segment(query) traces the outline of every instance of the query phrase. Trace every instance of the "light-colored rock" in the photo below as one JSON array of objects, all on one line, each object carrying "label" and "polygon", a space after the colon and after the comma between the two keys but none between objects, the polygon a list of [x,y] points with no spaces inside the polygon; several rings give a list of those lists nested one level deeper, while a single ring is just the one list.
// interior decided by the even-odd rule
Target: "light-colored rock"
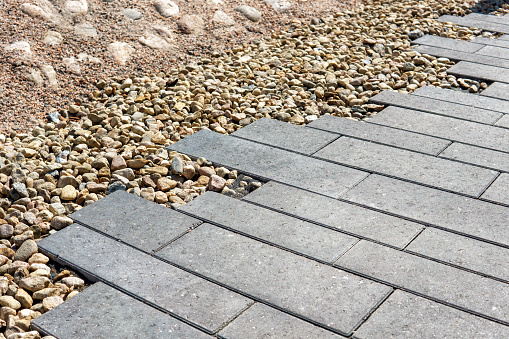
[{"label": "light-colored rock", "polygon": [[50,224],[53,229],[60,230],[72,224],[73,222],[74,221],[70,218],[65,216],[55,216],[51,221],[51,223]]},{"label": "light-colored rock", "polygon": [[81,67],[78,62],[78,61],[75,57],[71,57],[69,58],[64,58],[63,57],[62,62],[66,68],[67,72],[77,75],[80,75],[81,73]]},{"label": "light-colored rock", "polygon": [[137,20],[141,19],[142,15],[137,9],[131,8],[126,8],[122,13],[123,15],[132,20]]},{"label": "light-colored rock", "polygon": [[208,187],[207,188],[212,191],[219,192],[224,188],[226,184],[226,180],[217,175],[212,175],[208,183]]},{"label": "light-colored rock", "polygon": [[42,73],[47,80],[51,88],[57,89],[58,85],[57,74],[53,67],[53,66],[45,64],[47,65],[41,65],[40,69]]},{"label": "light-colored rock", "polygon": [[6,339],[39,339],[41,338],[40,334],[36,331],[29,331],[31,332],[17,333],[13,333],[9,335]]},{"label": "light-colored rock", "polygon": [[157,11],[164,17],[170,17],[175,16],[179,13],[179,9],[178,5],[174,2],[169,0],[158,0],[154,2],[154,5]]},{"label": "light-colored rock", "polygon": [[217,10],[214,14],[212,21],[215,22],[223,24],[227,26],[231,26],[235,25],[235,20],[229,16],[223,11],[221,10]]},{"label": "light-colored rock", "polygon": [[12,309],[17,310],[20,308],[21,308],[21,303],[11,296],[9,296],[3,295],[5,296],[0,296],[0,306],[12,308]]},{"label": "light-colored rock", "polygon": [[262,17],[260,11],[253,7],[245,5],[240,6],[234,9],[244,15],[244,17],[245,17],[251,21],[256,22],[260,21]]},{"label": "light-colored rock", "polygon": [[41,253],[36,253],[29,258],[28,263],[30,264],[34,264],[38,263],[41,264],[45,264],[49,262],[49,258],[45,255]]},{"label": "light-colored rock", "polygon": [[85,37],[96,37],[98,34],[96,28],[89,23],[88,22],[84,22],[74,26],[74,30],[75,34]]},{"label": "light-colored rock", "polygon": [[31,308],[33,304],[33,300],[29,293],[28,293],[24,290],[22,288],[18,288],[18,289],[15,295],[15,299],[19,302],[22,308],[27,309]]},{"label": "light-colored rock", "polygon": [[283,11],[288,9],[291,7],[291,3],[287,0],[264,0],[267,5],[271,6],[274,10],[279,11]]},{"label": "light-colored rock", "polygon": [[50,30],[50,31],[47,32],[44,38],[44,41],[46,45],[52,46],[57,45],[62,43],[63,39],[63,37],[59,32]]},{"label": "light-colored rock", "polygon": [[75,200],[78,194],[77,190],[71,185],[68,185],[63,188],[62,187],[62,191],[60,197],[62,200],[69,201]]},{"label": "light-colored rock", "polygon": [[17,41],[3,47],[5,48],[3,49],[8,52],[13,51],[17,51],[22,53],[27,56],[31,55],[32,53],[30,44],[26,41]]},{"label": "light-colored rock", "polygon": [[183,15],[181,19],[177,21],[177,26],[180,31],[185,34],[198,34],[202,33],[205,25],[204,21],[200,15]]},{"label": "light-colored rock", "polygon": [[84,281],[84,280],[77,277],[75,277],[69,276],[71,277],[66,277],[60,280],[60,282],[71,288],[83,287],[85,282]]},{"label": "light-colored rock", "polygon": [[19,283],[19,287],[20,287],[31,292],[35,292],[41,290],[50,286],[51,282],[47,277],[35,276],[28,276],[28,277],[21,279]]},{"label": "light-colored rock", "polygon": [[116,41],[110,44],[109,44],[107,48],[110,55],[113,60],[118,64],[124,66],[128,60],[129,60],[131,55],[134,50],[134,48],[130,45],[124,42],[123,42]]},{"label": "light-colored rock", "polygon": [[87,14],[88,10],[88,5],[86,0],[67,0],[64,6],[64,13],[72,17],[79,16],[83,16]]},{"label": "light-colored rock", "polygon": [[38,251],[38,247],[35,241],[30,239],[25,241],[24,241],[14,256],[14,260],[25,261]]}]

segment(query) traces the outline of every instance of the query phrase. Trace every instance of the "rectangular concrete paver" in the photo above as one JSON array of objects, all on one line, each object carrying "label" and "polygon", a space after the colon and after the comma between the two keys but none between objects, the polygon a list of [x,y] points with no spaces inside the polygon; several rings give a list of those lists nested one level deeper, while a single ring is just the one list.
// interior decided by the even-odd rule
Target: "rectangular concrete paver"
[{"label": "rectangular concrete paver", "polygon": [[412,44],[432,46],[442,48],[455,50],[463,52],[472,53],[476,52],[484,46],[477,43],[470,42],[466,41],[442,37],[434,35],[426,35],[422,37],[412,41]]},{"label": "rectangular concrete paver", "polygon": [[117,191],[84,208],[77,211],[69,216],[74,220],[116,238],[144,251],[149,252],[154,251],[168,242],[184,233],[189,229],[199,224],[199,220],[183,215],[175,211],[123,191]]},{"label": "rectangular concrete paver", "polygon": [[401,248],[405,247],[422,229],[422,225],[371,210],[302,190],[273,182],[269,182],[248,195],[244,199],[270,208],[347,232]]},{"label": "rectangular concrete paver", "polygon": [[483,20],[479,20],[478,18],[474,18],[466,16],[465,17],[461,17],[449,15],[444,15],[440,17],[439,16],[438,21],[443,22],[451,22],[462,26],[479,28],[487,31],[498,32],[506,34],[509,34],[509,25],[491,22]]},{"label": "rectangular concrete paver", "polygon": [[502,115],[502,113],[492,111],[444,101],[396,92],[387,90],[388,91],[383,91],[371,98],[370,101],[381,104],[390,105],[411,109],[423,111],[440,115],[448,116],[461,119],[489,124],[495,123]]},{"label": "rectangular concrete paver", "polygon": [[158,255],[170,261],[253,297],[344,334],[350,334],[362,321],[392,291],[389,287],[305,258],[277,248],[208,224],[205,223],[161,250]]},{"label": "rectangular concrete paver", "polygon": [[486,191],[481,197],[481,198],[492,201],[509,205],[509,174],[503,172],[493,183]]},{"label": "rectangular concrete paver", "polygon": [[313,257],[326,262],[333,262],[356,243],[359,239],[338,232],[273,211],[217,193],[208,192],[180,208],[179,210],[238,231]]},{"label": "rectangular concrete paver", "polygon": [[509,152],[509,130],[503,128],[441,116],[392,106],[385,109],[368,120],[369,122],[438,137],[446,139],[488,148],[505,152]]},{"label": "rectangular concrete paver", "polygon": [[509,249],[456,234],[431,227],[426,229],[410,243],[406,250],[421,254],[436,259],[488,275],[509,281],[509,268],[507,264],[509,261]]},{"label": "rectangular concrete paver", "polygon": [[509,41],[496,38],[492,38],[479,36],[470,41],[472,41],[472,42],[486,45],[495,46],[506,48],[509,48]]},{"label": "rectangular concrete paver", "polygon": [[443,339],[466,338],[488,338],[501,339],[509,337],[509,327],[444,305],[397,289],[370,318],[355,333],[354,338],[361,339],[371,339],[388,338],[397,339],[420,338],[439,338]]},{"label": "rectangular concrete paver", "polygon": [[503,59],[509,59],[509,50],[508,48],[493,46],[485,46],[477,52],[476,53],[476,54],[480,54],[489,55],[493,57],[495,57]]},{"label": "rectangular concrete paver", "polygon": [[356,139],[342,137],[315,154],[316,157],[358,167],[363,169],[399,178],[477,197],[489,186],[499,173],[495,171],[432,156]]},{"label": "rectangular concrete paver", "polygon": [[442,152],[439,156],[444,158],[456,160],[473,164],[490,168],[501,171],[509,171],[509,153],[506,153],[489,149],[478,147],[455,142]]},{"label": "rectangular concrete paver", "polygon": [[481,95],[500,99],[505,100],[509,100],[509,83],[497,82],[495,82],[489,86],[488,87],[488,88],[480,93]]},{"label": "rectangular concrete paver", "polygon": [[219,332],[219,337],[227,339],[249,339],[272,338],[284,339],[307,338],[339,339],[344,337],[321,328],[297,318],[260,303],[255,303],[225,328]]},{"label": "rectangular concrete paver", "polygon": [[362,240],[337,261],[338,265],[408,290],[441,301],[447,302],[462,308],[509,323],[509,304],[505,303],[509,295],[509,285],[504,283],[408,253],[385,246]]},{"label": "rectangular concrete paver", "polygon": [[[461,61],[453,66],[447,70],[448,75],[449,74],[465,77],[498,82],[509,83],[509,69],[495,66],[476,63],[464,61]],[[506,64],[508,64],[506,60],[500,59]]]},{"label": "rectangular concrete paver", "polygon": [[345,199],[392,213],[448,229],[502,244],[509,245],[509,229],[506,224],[509,219],[509,208],[478,200],[402,181],[376,175],[372,175],[344,195]]},{"label": "rectangular concrete paver", "polygon": [[325,115],[307,125],[309,127],[320,129],[343,135],[388,145],[429,154],[436,155],[449,145],[451,141],[396,129],[380,125],[370,124],[360,121],[356,121],[349,119],[341,118],[329,115]]},{"label": "rectangular concrete paver", "polygon": [[478,94],[468,93],[460,91],[431,86],[422,86],[415,91],[410,95],[415,95],[437,99],[470,106],[504,113],[509,114],[509,103],[508,101],[482,96]]},{"label": "rectangular concrete paver", "polygon": [[495,126],[501,126],[499,127],[509,128],[509,115],[505,115],[495,123]]},{"label": "rectangular concrete paver", "polygon": [[38,242],[39,249],[43,252],[47,253],[61,263],[93,277],[139,297],[171,313],[198,325],[210,332],[215,332],[252,302],[251,300],[164,262],[124,244],[100,234],[85,227],[74,224]]},{"label": "rectangular concrete paver", "polygon": [[506,59],[503,59],[488,55],[476,53],[468,53],[444,48],[422,45],[415,47],[414,50],[422,54],[427,54],[439,57],[442,57],[457,61],[462,61],[503,68],[504,69],[509,68],[509,66]]},{"label": "rectangular concrete paver", "polygon": [[59,338],[78,338],[82,339],[113,338],[123,339],[130,338],[192,339],[213,338],[199,330],[117,290],[99,282],[83,291],[76,296],[32,321],[31,325],[44,333]]},{"label": "rectangular concrete paver", "polygon": [[[334,197],[338,197],[342,193],[366,177],[368,173],[308,157],[302,155],[234,137],[222,135],[211,131],[202,130],[168,147],[169,150],[174,150],[195,157],[203,157],[214,163],[240,170],[252,175],[278,181]],[[315,178],[320,178],[319,182]]]},{"label": "rectangular concrete paver", "polygon": [[509,23],[508,19],[502,16],[498,16],[494,15],[477,13],[471,13],[467,15],[466,14],[465,18],[482,21],[500,24],[501,25],[509,25]]},{"label": "rectangular concrete paver", "polygon": [[263,118],[231,134],[233,135],[261,143],[309,155],[317,151],[337,138],[337,135],[323,131],[303,128],[303,126],[299,126],[268,118]]}]

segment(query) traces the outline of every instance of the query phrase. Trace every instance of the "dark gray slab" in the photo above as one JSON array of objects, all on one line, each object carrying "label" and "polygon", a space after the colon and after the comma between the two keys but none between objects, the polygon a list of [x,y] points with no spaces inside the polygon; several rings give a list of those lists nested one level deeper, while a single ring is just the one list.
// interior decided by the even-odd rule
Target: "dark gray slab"
[{"label": "dark gray slab", "polygon": [[325,159],[353,166],[383,174],[472,196],[477,197],[489,186],[499,173],[495,171],[432,156],[360,140],[347,137],[342,137],[316,153],[315,156]]},{"label": "dark gray slab", "polygon": [[376,175],[372,175],[344,195],[345,199],[358,203],[441,227],[503,244],[509,245],[509,229],[506,224],[509,219],[509,208],[478,200],[406,182]]},{"label": "dark gray slab", "polygon": [[117,191],[69,215],[74,220],[116,238],[142,250],[149,252],[157,249],[168,242],[184,233],[189,229],[199,224],[199,220],[183,215],[175,211],[123,191]]},{"label": "dark gray slab", "polygon": [[498,32],[506,34],[509,34],[509,25],[501,24],[478,19],[478,18],[452,16],[450,15],[443,15],[436,20],[443,22],[450,22],[459,25],[463,26],[479,28],[487,31]]},{"label": "dark gray slab", "polygon": [[426,35],[422,37],[412,41],[412,44],[424,45],[449,49],[470,53],[474,53],[483,47],[482,45],[476,43],[460,40],[432,35]]},{"label": "dark gray slab", "polygon": [[[447,70],[447,73],[458,76],[470,78],[507,83],[509,82],[509,69],[485,64],[482,64],[464,61],[459,62]],[[498,59],[503,61],[505,65],[509,65],[507,61],[503,59]]]},{"label": "dark gray slab", "polygon": [[509,83],[495,82],[489,86],[488,87],[488,88],[480,93],[481,95],[500,99],[505,100],[509,100]]},{"label": "dark gray slab", "polygon": [[499,127],[509,128],[509,116],[507,115],[505,115],[495,123],[495,126],[501,126]]},{"label": "dark gray slab", "polygon": [[365,123],[366,122],[342,118],[329,115],[324,115],[306,126],[365,140],[425,153],[435,155],[439,153],[450,144],[450,141],[396,129],[384,126]]},{"label": "dark gray slab", "polygon": [[355,244],[359,239],[307,222],[242,201],[218,193],[206,192],[205,194],[180,208],[180,210],[240,232],[253,236],[326,262],[333,262]]},{"label": "dark gray slab", "polygon": [[113,285],[160,307],[169,312],[196,324],[211,332],[216,331],[251,303],[251,300],[150,256],[133,248],[77,224],[74,224],[38,242],[39,249],[65,265],[70,266],[87,275]]},{"label": "dark gray slab", "polygon": [[312,338],[339,339],[344,337],[328,331],[297,318],[260,303],[256,303],[237,318],[225,328],[219,332],[219,336],[226,339],[237,339],[284,338],[290,339],[301,338]]},{"label": "dark gray slab", "polygon": [[498,16],[487,14],[475,13],[471,13],[467,15],[466,14],[465,18],[475,20],[483,21],[492,23],[496,23],[502,25],[509,25],[509,23],[508,19],[502,16]]},{"label": "dark gray slab", "polygon": [[472,40],[471,41],[475,43],[487,45],[496,46],[505,48],[509,48],[509,43],[507,40],[503,40],[498,38],[492,38],[480,36],[476,37]]},{"label": "dark gray slab", "polygon": [[273,182],[269,182],[248,195],[243,199],[271,208],[347,232],[401,248],[405,247],[422,229],[422,225],[357,206],[295,188]]},{"label": "dark gray slab", "polygon": [[509,154],[502,152],[484,148],[469,145],[455,142],[453,143],[438,156],[446,158],[465,162],[502,171],[509,171]]},{"label": "dark gray slab", "polygon": [[434,228],[427,228],[415,239],[409,245],[406,250],[414,252],[452,264],[495,277],[509,281],[509,267],[507,264],[509,261],[509,249],[477,240]]},{"label": "dark gray slab", "polygon": [[403,252],[389,247],[362,240],[337,261],[337,265],[381,280],[402,288],[442,301],[509,323],[509,306],[506,301],[509,296],[509,285],[504,283],[408,253]]},{"label": "dark gray slab", "polygon": [[503,339],[509,336],[509,327],[438,303],[413,295],[397,289],[368,320],[355,333],[354,337],[360,339],[371,339],[388,338],[397,339],[420,338],[440,338],[444,339],[461,338],[492,338]]},{"label": "dark gray slab", "polygon": [[203,157],[217,164],[236,169],[252,175],[289,184],[333,197],[337,197],[342,193],[369,175],[364,172],[320,160],[307,157],[302,155],[253,142],[209,131],[202,130],[168,147],[169,150],[174,150],[195,157]]},{"label": "dark gray slab", "polygon": [[370,122],[414,132],[440,137],[446,139],[488,148],[505,152],[509,152],[509,131],[503,128],[436,115],[392,106],[385,109],[368,120]]},{"label": "dark gray slab", "polygon": [[503,172],[493,183],[486,191],[486,192],[480,197],[484,199],[509,205],[509,174]]},{"label": "dark gray slab", "polygon": [[204,224],[157,252],[159,256],[193,271],[280,308],[345,334],[351,333],[360,323],[391,291],[389,287],[316,262],[209,224]]},{"label": "dark gray slab", "polygon": [[415,91],[410,95],[415,95],[437,99],[470,106],[509,114],[509,102],[504,100],[487,97],[476,94],[460,91],[430,86],[422,86]]},{"label": "dark gray slab", "polygon": [[307,129],[302,126],[298,126],[273,119],[263,118],[231,134],[233,135],[261,143],[301,153],[308,155],[312,154],[337,138],[337,135],[323,131]]},{"label": "dark gray slab", "polygon": [[[82,339],[111,338],[159,338],[163,339],[167,338],[184,339],[213,338],[193,327],[149,306],[148,305],[102,283],[98,282],[59,306],[32,321],[31,325],[44,333],[60,338],[78,338]],[[103,315],[98,317],[98,312]]]},{"label": "dark gray slab", "polygon": [[498,67],[506,69],[509,68],[509,66],[506,59],[503,59],[483,54],[473,53],[469,53],[448,49],[437,47],[421,45],[413,49],[422,54],[427,54],[439,57],[444,57],[456,61],[463,61]]},{"label": "dark gray slab", "polygon": [[391,105],[399,107],[423,111],[440,115],[453,117],[471,121],[480,122],[488,124],[492,124],[502,116],[502,113],[482,109],[435,99],[400,93],[400,92],[391,91],[387,90],[382,92],[369,99],[373,102],[386,105]]},{"label": "dark gray slab", "polygon": [[475,53],[478,54],[491,55],[489,56],[505,59],[509,59],[509,50],[508,48],[493,46],[485,46],[477,52]]}]

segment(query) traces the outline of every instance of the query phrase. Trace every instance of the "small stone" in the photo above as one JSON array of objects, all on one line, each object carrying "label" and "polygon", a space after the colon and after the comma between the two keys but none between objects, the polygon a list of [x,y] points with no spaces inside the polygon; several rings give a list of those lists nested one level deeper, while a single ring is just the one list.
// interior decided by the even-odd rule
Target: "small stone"
[{"label": "small stone", "polygon": [[45,44],[52,46],[57,45],[62,43],[63,39],[62,35],[58,32],[54,31],[48,31],[45,36],[44,39]]},{"label": "small stone", "polygon": [[419,29],[411,31],[408,33],[408,37],[412,40],[415,40],[424,36],[424,32]]},{"label": "small stone", "polygon": [[275,10],[279,12],[289,9],[291,7],[291,3],[289,1],[285,0],[264,0],[266,4],[270,6]]},{"label": "small stone", "polygon": [[201,16],[197,15],[185,15],[178,21],[177,22],[177,26],[179,30],[185,34],[199,34],[203,31],[205,23],[204,22]]},{"label": "small stone", "polygon": [[163,177],[157,180],[157,185],[158,189],[164,192],[168,191],[172,189],[177,186],[178,182],[165,177]]},{"label": "small stone", "polygon": [[48,81],[50,87],[54,89],[58,87],[57,74],[53,67],[50,65],[41,65],[40,69],[42,73]]},{"label": "small stone", "polygon": [[167,202],[168,202],[168,198],[166,194],[165,193],[160,191],[156,191],[154,195],[154,201],[159,204],[163,204]]},{"label": "small stone", "polygon": [[62,292],[61,291],[59,288],[44,288],[42,289],[37,291],[33,293],[33,299],[36,300],[42,300],[46,298],[51,296],[58,295]]},{"label": "small stone", "polygon": [[41,253],[36,253],[29,258],[28,263],[31,264],[39,263],[41,264],[45,264],[49,262],[49,258],[43,254]]},{"label": "small stone", "polygon": [[55,216],[51,221],[50,226],[51,224],[51,228],[56,230],[60,230],[72,224],[73,224],[73,220],[71,218],[64,216]]},{"label": "small stone", "polygon": [[31,296],[26,291],[21,288],[18,288],[17,293],[16,291],[15,299],[20,303],[22,308],[27,309],[31,308],[33,304],[33,300]]},{"label": "small stone", "polygon": [[133,170],[130,168],[124,168],[126,169],[117,170],[112,173],[113,175],[117,175],[125,178],[128,180],[133,180],[135,179],[135,175]]},{"label": "small stone", "polygon": [[403,65],[402,70],[406,72],[407,71],[413,71],[415,69],[415,65],[414,64],[409,62],[405,62]]},{"label": "small stone", "polygon": [[122,156],[118,155],[119,156],[116,156],[112,159],[110,168],[113,172],[114,171],[126,168],[127,166],[127,165],[124,158]]},{"label": "small stone", "polygon": [[[31,332],[19,333],[14,333],[9,335],[6,339],[41,339],[40,334],[36,331],[29,331]],[[45,337],[43,338],[48,339],[48,337]],[[50,336],[49,338],[55,338]]]},{"label": "small stone", "polygon": [[7,296],[3,295],[5,296],[0,296],[0,306],[7,307],[12,308],[10,309],[18,310],[21,306],[20,302],[15,299],[15,298],[11,296]]},{"label": "small stone", "polygon": [[63,298],[61,296],[57,295],[49,297],[48,297],[43,300],[42,303],[43,307],[45,311],[48,311],[56,307],[64,302]]},{"label": "small stone", "polygon": [[202,175],[197,179],[197,185],[201,186],[205,186],[208,185],[210,178],[208,176]]},{"label": "small stone", "polygon": [[187,179],[191,179],[195,176],[196,172],[194,166],[189,165],[185,165],[183,171],[183,176]]},{"label": "small stone", "polygon": [[0,238],[5,239],[10,238],[13,234],[14,229],[12,225],[6,224],[2,224],[4,225],[0,225]]},{"label": "small stone", "polygon": [[256,22],[260,21],[262,17],[261,18],[261,13],[256,9],[250,6],[244,5],[243,6],[237,7],[235,10],[239,12],[245,16],[245,17],[251,21]]},{"label": "small stone", "polygon": [[219,10],[214,13],[214,15],[211,21],[223,24],[227,26],[231,26],[235,25],[235,20],[229,16],[223,11],[221,10]]},{"label": "small stone", "polygon": [[134,48],[128,44],[124,42],[119,42],[117,41],[110,44],[109,44],[107,48],[109,53],[113,60],[118,64],[122,66],[126,65],[127,61],[129,60],[131,55],[134,50]]},{"label": "small stone", "polygon": [[158,12],[164,17],[169,17],[177,15],[179,12],[179,8],[177,4],[172,1],[168,0],[157,0],[154,4],[155,7]]},{"label": "small stone", "polygon": [[19,283],[19,287],[20,287],[31,292],[35,292],[44,289],[42,288],[47,288],[51,283],[51,282],[47,277],[35,276],[28,276],[28,277],[21,279]]},{"label": "small stone", "polygon": [[64,13],[72,17],[79,16],[83,16],[87,14],[88,10],[88,5],[86,0],[67,0],[65,4],[64,9]]},{"label": "small stone", "polygon": [[219,192],[223,189],[226,184],[226,180],[217,175],[213,175],[210,177],[210,181],[208,183],[208,189],[212,191]]},{"label": "small stone", "polygon": [[77,277],[66,277],[62,279],[61,280],[60,282],[71,288],[79,287],[83,287],[85,282],[84,281],[84,280]]},{"label": "small stone", "polygon": [[69,201],[75,200],[78,194],[77,190],[71,185],[66,185],[62,190],[60,197],[62,200]]},{"label": "small stone", "polygon": [[122,13],[128,18],[132,20],[137,20],[141,18],[142,16],[142,15],[138,10],[131,8],[126,8]]},{"label": "small stone", "polygon": [[50,14],[45,11],[40,7],[29,3],[23,3],[20,7],[21,11],[26,14],[34,18],[37,18],[45,20],[50,20],[51,17]]},{"label": "small stone", "polygon": [[97,35],[97,30],[89,23],[85,22],[76,25],[74,30],[76,35],[80,35],[84,37],[96,37]]},{"label": "small stone", "polygon": [[126,185],[119,181],[114,181],[109,185],[105,193],[107,195],[117,191],[127,191],[127,189]]},{"label": "small stone", "polygon": [[38,247],[35,241],[30,239],[24,242],[16,252],[14,256],[14,260],[25,261],[38,251]]},{"label": "small stone", "polygon": [[148,162],[148,160],[144,159],[131,159],[126,161],[128,167],[135,169],[139,169],[146,165]]},{"label": "small stone", "polygon": [[173,174],[182,175],[183,173],[183,167],[184,167],[182,159],[179,157],[174,157],[171,163],[171,169]]}]

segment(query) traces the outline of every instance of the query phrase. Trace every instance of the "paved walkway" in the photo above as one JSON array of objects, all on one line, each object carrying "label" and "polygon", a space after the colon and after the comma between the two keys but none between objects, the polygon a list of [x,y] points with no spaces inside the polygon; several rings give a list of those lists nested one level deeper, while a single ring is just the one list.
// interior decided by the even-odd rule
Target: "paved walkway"
[{"label": "paved walkway", "polygon": [[[41,250],[65,265],[70,266],[97,283],[69,301],[33,321],[34,327],[60,338],[343,338],[509,338],[509,117],[509,97],[503,89],[509,82],[509,40],[458,42],[427,36],[416,41],[423,52],[467,61],[453,67],[454,73],[497,82],[480,95],[424,86],[412,94],[381,92],[372,101],[389,106],[365,123],[326,115],[304,127],[267,119],[260,120],[228,136],[203,130],[173,145],[169,149],[235,169],[266,182],[262,187],[239,200],[209,191],[176,211],[119,191],[71,215],[76,223],[38,243]],[[462,20],[461,24],[509,32],[509,20],[469,14],[466,18],[447,17],[447,21]]]}]

